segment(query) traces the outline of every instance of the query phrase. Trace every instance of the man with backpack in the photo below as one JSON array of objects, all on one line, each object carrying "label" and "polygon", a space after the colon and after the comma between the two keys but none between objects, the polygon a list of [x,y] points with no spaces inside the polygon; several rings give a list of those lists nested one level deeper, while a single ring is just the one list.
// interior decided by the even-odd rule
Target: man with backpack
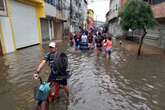
[{"label": "man with backpack", "polygon": [[68,59],[65,53],[62,53],[58,52],[58,48],[57,47],[56,42],[51,42],[50,41],[49,46],[50,51],[46,54],[44,58],[38,66],[36,71],[38,71],[32,76],[34,77],[38,76],[41,70],[47,62],[49,64],[51,71],[50,76],[49,74],[48,82],[52,83],[50,84],[55,84],[55,88],[54,89],[56,90],[51,90],[50,94],[48,98],[48,101],[53,101],[53,99],[56,99],[59,95],[59,91],[60,85],[62,85],[67,98],[69,97],[69,89],[67,85],[68,71],[67,73]]}]

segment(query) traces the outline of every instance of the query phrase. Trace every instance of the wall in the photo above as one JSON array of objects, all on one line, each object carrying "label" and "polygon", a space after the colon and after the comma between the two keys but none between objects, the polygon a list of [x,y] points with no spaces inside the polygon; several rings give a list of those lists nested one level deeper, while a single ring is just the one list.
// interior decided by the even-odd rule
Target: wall
[{"label": "wall", "polygon": [[165,2],[158,4],[152,6],[152,8],[155,18],[164,18],[165,20]]},{"label": "wall", "polygon": [[109,8],[110,12],[109,13],[108,20],[110,20],[114,18],[118,17],[120,6],[120,0],[111,0],[110,3],[110,7]]},{"label": "wall", "polygon": [[123,35],[123,32],[119,23],[119,22],[118,18],[111,20],[110,24],[109,22],[109,27],[108,32],[114,36],[112,37],[119,37]]},{"label": "wall", "polygon": [[2,28],[2,32],[4,40],[4,45],[1,46],[5,46],[6,50],[6,53],[9,53],[15,51],[14,46],[12,34],[11,26],[9,22],[9,18],[7,17],[0,17],[0,21]]}]

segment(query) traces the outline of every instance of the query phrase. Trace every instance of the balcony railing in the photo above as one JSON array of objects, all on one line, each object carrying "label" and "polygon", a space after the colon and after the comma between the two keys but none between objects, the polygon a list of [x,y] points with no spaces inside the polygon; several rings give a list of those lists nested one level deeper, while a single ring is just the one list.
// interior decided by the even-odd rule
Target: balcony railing
[{"label": "balcony railing", "polygon": [[45,0],[46,3],[47,1],[47,3],[52,5],[55,6],[58,10],[62,10],[62,1],[60,0]]},{"label": "balcony railing", "polygon": [[160,4],[161,3],[165,2],[165,0],[143,0],[145,1],[152,5]]}]

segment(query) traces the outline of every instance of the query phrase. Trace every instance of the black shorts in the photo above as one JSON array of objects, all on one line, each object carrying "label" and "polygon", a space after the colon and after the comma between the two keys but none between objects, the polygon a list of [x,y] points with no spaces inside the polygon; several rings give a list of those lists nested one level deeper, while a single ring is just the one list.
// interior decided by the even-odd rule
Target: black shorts
[{"label": "black shorts", "polygon": [[59,83],[61,85],[66,86],[67,84],[67,79],[66,78],[61,80],[56,80],[55,82]]}]

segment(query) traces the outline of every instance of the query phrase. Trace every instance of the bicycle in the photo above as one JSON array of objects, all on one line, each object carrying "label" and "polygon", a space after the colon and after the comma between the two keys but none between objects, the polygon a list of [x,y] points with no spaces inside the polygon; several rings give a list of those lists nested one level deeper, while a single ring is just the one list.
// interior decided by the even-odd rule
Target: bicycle
[{"label": "bicycle", "polygon": [[[40,110],[48,110],[49,108],[49,104],[50,102],[54,102],[54,100],[58,97],[59,97],[60,84],[58,83],[56,82],[58,81],[47,82],[42,80],[42,78],[36,74],[36,78],[34,79],[39,79],[40,81],[40,85],[36,88],[35,92],[36,90],[35,98],[38,102],[38,104],[37,109]],[[67,71],[68,75],[65,77],[69,78],[72,74],[68,74],[73,72],[69,71]],[[69,93],[68,96],[69,98]]]}]

